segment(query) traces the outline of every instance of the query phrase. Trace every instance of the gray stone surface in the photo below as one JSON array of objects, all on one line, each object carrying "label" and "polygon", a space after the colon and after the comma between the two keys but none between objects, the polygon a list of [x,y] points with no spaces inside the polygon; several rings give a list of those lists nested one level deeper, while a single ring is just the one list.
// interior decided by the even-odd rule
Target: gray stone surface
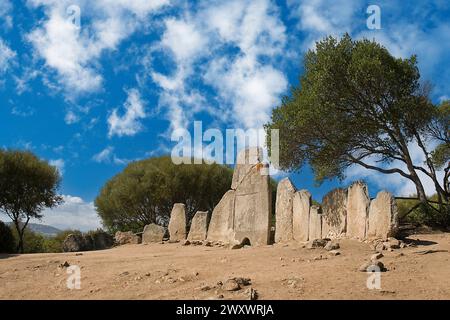
[{"label": "gray stone surface", "polygon": [[309,231],[309,240],[320,239],[322,238],[322,215],[320,214],[321,210],[322,209],[318,206],[316,205],[312,205],[310,210]]},{"label": "gray stone surface", "polygon": [[241,242],[247,237],[250,241],[251,245],[265,245],[269,243],[269,233],[271,213],[272,209],[271,202],[271,192],[269,184],[269,175],[262,174],[261,170],[267,169],[261,164],[257,164],[251,168],[245,177],[237,187],[235,194],[234,219],[233,227],[234,233],[234,241]]},{"label": "gray stone surface", "polygon": [[357,181],[350,186],[348,190],[347,207],[347,230],[346,235],[351,238],[364,239],[366,238],[367,227],[368,221],[368,212],[370,201],[368,194],[367,186],[364,182]]},{"label": "gray stone surface", "polygon": [[322,212],[323,216],[322,227],[322,237],[333,238],[338,238],[346,233],[347,221],[347,190],[341,189],[340,188],[331,191],[324,196],[322,203]]},{"label": "gray stone surface", "polygon": [[225,194],[220,201],[215,207],[212,214],[210,223],[208,228],[207,237],[207,241],[217,241],[228,242],[233,239],[233,220],[234,214],[235,190],[228,190]]},{"label": "gray stone surface", "polygon": [[231,189],[235,190],[242,181],[250,172],[253,167],[261,162],[263,158],[263,152],[261,148],[257,147],[253,147],[246,149],[242,150],[237,154],[236,165],[233,174]]},{"label": "gray stone surface", "polygon": [[141,238],[137,235],[136,235],[131,231],[124,232],[118,231],[117,231],[115,235],[115,241],[118,245],[131,244],[139,244],[141,240]]},{"label": "gray stone surface", "polygon": [[144,227],[142,237],[142,243],[155,243],[162,242],[165,232],[165,228],[161,226],[154,224],[149,224]]},{"label": "gray stone surface", "polygon": [[197,211],[192,220],[190,230],[188,236],[188,240],[205,240],[207,236],[208,220],[208,212],[206,211]]},{"label": "gray stone surface", "polygon": [[175,203],[171,213],[168,229],[169,229],[170,241],[180,241],[186,239],[186,216],[185,205],[180,203]]},{"label": "gray stone surface", "polygon": [[389,237],[395,237],[396,233],[398,229],[398,214],[396,202],[395,198],[389,192],[385,191],[380,191],[377,195],[375,199],[371,201],[370,205],[369,214],[368,232],[367,236],[371,238],[375,237],[376,238],[386,239]]},{"label": "gray stone surface", "polygon": [[293,200],[293,236],[294,240],[301,241],[309,241],[309,226],[311,202],[311,194],[306,190],[301,190],[296,192],[295,192]]},{"label": "gray stone surface", "polygon": [[278,183],[276,197],[276,210],[275,208],[276,218],[275,242],[287,242],[293,240],[293,201],[294,195],[296,190],[289,178],[285,178]]}]

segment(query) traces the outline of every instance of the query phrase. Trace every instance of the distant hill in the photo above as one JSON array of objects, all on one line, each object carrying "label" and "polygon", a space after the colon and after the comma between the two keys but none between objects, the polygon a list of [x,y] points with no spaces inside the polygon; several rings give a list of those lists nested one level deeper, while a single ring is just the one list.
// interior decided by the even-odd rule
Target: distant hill
[{"label": "distant hill", "polygon": [[[62,231],[59,229],[48,225],[33,223],[29,223],[27,227],[28,228],[34,232],[47,236],[53,236]],[[12,221],[7,224],[12,225]]]}]

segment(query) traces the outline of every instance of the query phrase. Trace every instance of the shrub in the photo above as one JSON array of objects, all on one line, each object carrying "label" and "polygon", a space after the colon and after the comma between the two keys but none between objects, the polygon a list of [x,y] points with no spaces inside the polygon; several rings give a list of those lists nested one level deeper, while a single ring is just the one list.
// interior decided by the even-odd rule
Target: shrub
[{"label": "shrub", "polygon": [[16,246],[15,239],[11,230],[6,224],[1,221],[0,222],[0,253],[12,253],[16,252]]}]

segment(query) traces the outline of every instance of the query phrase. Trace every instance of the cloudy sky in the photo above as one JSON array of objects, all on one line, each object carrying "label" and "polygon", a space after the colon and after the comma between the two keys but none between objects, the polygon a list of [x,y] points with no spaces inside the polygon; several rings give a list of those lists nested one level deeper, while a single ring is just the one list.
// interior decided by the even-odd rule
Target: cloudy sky
[{"label": "cloudy sky", "polygon": [[[175,143],[169,138],[173,130],[183,128],[192,130],[194,120],[203,121],[203,128],[258,128],[268,120],[271,112],[292,85],[296,85],[302,70],[302,56],[316,41],[327,35],[339,36],[348,31],[354,38],[373,38],[385,45],[395,56],[402,57],[417,54],[423,79],[434,83],[433,98],[435,102],[448,98],[450,91],[450,2],[446,0],[423,1],[305,0],[239,0],[217,1],[145,0],[34,0],[22,1],[0,0],[0,147],[28,149],[60,168],[63,178],[61,189],[66,201],[64,205],[46,214],[44,222],[60,228],[72,227],[87,230],[100,225],[92,203],[105,181],[123,169],[129,161],[169,153]],[[383,188],[398,194],[411,194],[414,190],[411,185],[397,176],[382,176],[356,168],[350,168],[344,185],[357,178],[365,178],[369,183],[371,196]],[[317,200],[340,183],[333,181],[315,187],[309,168],[304,168],[300,173],[290,175],[298,188],[308,188]],[[367,29],[367,8],[372,3],[381,8],[381,30]]]}]

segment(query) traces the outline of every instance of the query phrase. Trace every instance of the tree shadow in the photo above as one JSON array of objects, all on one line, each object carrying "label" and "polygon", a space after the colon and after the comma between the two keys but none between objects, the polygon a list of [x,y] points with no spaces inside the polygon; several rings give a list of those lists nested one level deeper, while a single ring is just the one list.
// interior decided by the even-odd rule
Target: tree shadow
[{"label": "tree shadow", "polygon": [[6,254],[0,253],[0,259],[5,259],[17,256],[19,256],[19,254]]}]

